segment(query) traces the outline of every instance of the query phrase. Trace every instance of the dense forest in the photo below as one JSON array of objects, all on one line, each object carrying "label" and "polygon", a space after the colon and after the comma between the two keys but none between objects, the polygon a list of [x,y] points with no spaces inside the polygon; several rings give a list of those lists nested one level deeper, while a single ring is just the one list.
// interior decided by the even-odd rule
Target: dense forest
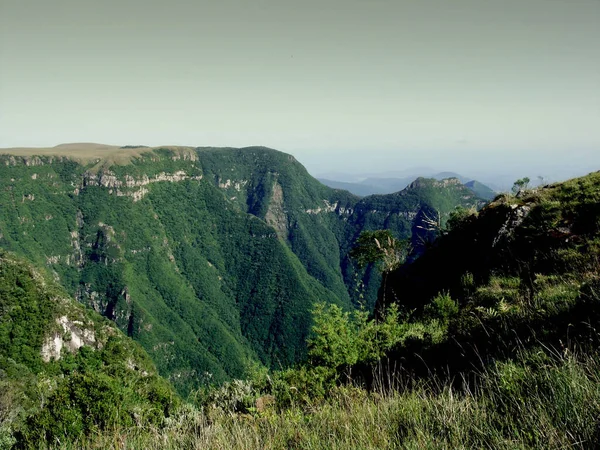
[{"label": "dense forest", "polygon": [[399,240],[428,234],[418,226],[425,217],[445,220],[454,207],[477,208],[482,202],[456,180],[437,181],[421,179],[400,193],[361,199],[346,192],[327,188],[310,176],[291,155],[260,147],[240,149],[124,147],[109,157],[80,159],[60,155],[32,156],[0,155],[0,246],[46,269],[70,296],[111,320],[150,354],[160,373],[168,378],[182,395],[201,386],[245,376],[256,363],[272,368],[286,367],[306,357],[306,340],[310,331],[312,306],[320,300],[350,310],[362,302],[373,310],[381,280],[379,272],[370,267],[358,268],[348,257],[348,252],[362,230],[389,228]]}]

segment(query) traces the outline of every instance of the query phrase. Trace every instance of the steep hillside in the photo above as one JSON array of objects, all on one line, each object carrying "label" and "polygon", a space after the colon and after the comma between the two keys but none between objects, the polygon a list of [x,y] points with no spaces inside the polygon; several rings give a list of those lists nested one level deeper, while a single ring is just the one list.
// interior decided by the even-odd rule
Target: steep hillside
[{"label": "steep hillside", "polygon": [[0,444],[4,449],[16,442],[21,446],[56,445],[66,436],[72,438],[82,433],[90,434],[118,425],[159,423],[177,403],[177,398],[168,383],[158,377],[154,364],[142,349],[118,330],[112,322],[87,309],[66,294],[64,290],[44,274],[19,258],[0,250]]},{"label": "steep hillside", "polygon": [[[436,237],[440,228],[444,227],[450,215],[457,207],[478,209],[485,203],[477,197],[456,178],[441,180],[418,178],[405,189],[394,194],[369,196],[362,199],[355,206],[354,213],[349,219],[348,239],[344,242],[343,249],[348,251],[363,230],[390,229],[398,239],[409,239],[413,256],[418,256]],[[381,275],[370,265],[364,275],[365,298],[369,309],[373,309],[381,282]],[[354,267],[346,257],[344,268],[345,277],[349,280],[354,276]]]},{"label": "steep hillside", "polygon": [[426,374],[437,368],[445,371],[464,370],[497,358],[513,358],[515,351],[540,346],[559,349],[568,346],[588,346],[598,341],[596,329],[600,316],[600,172],[544,188],[525,191],[516,196],[501,196],[481,211],[454,224],[454,229],[414,262],[399,269],[390,275],[380,307],[395,302],[406,311],[413,311],[411,320],[424,326],[427,331],[408,345],[399,347],[393,356],[393,360],[402,360],[404,367]]},{"label": "steep hillside", "polygon": [[[320,298],[343,302],[336,295],[312,278],[278,237],[284,225],[275,200],[270,208],[271,192],[253,196],[268,183],[270,191],[280,185],[271,179],[261,184],[262,177],[273,177],[272,172],[256,173],[256,179],[241,179],[243,173],[235,171],[235,161],[226,167],[228,179],[223,179],[212,166],[211,151],[205,151],[206,174],[197,162],[198,154],[194,151],[161,149],[136,159],[134,164],[103,166],[105,160],[94,161],[85,166],[61,157],[6,157],[1,182],[2,205],[7,205],[0,218],[1,247],[23,254],[38,264],[47,266],[73,296],[116,322],[119,327],[140,342],[152,356],[161,371],[181,387],[242,375],[256,355],[267,364],[289,364],[301,355],[309,325],[309,311],[313,302]],[[246,200],[240,183],[257,183]],[[267,218],[267,222],[247,213],[248,208]],[[340,280],[337,292],[345,293]]]},{"label": "steep hillside", "polygon": [[[21,156],[19,150],[0,157],[0,247],[19,253],[38,265],[47,267],[72,296],[110,319],[148,351],[160,370],[182,391],[203,384],[241,376],[257,361],[272,367],[285,366],[303,357],[311,320],[310,311],[315,302],[324,300],[348,308],[358,301],[356,271],[346,254],[361,230],[390,227],[398,238],[409,238],[424,216],[443,219],[456,205],[469,206],[479,203],[472,193],[453,181],[420,181],[403,193],[360,200],[347,192],[330,189],[318,182],[290,155],[260,147],[241,149],[187,148],[120,148],[87,145],[74,160],[76,144],[42,151],[45,156],[35,156],[35,149]],[[372,308],[381,279],[374,270],[366,269],[366,301]]]}]

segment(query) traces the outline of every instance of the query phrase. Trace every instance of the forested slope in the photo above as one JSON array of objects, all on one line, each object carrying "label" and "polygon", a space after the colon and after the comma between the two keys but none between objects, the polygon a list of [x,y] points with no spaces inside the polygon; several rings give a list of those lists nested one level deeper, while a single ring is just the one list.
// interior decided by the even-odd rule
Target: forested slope
[{"label": "forested slope", "polygon": [[57,445],[66,438],[71,439],[81,435],[92,435],[119,424],[125,426],[159,424],[180,401],[171,386],[157,374],[156,368],[144,350],[118,330],[112,322],[79,304],[42,271],[9,253],[0,250],[0,448],[9,448],[15,443],[24,448],[36,448],[42,445]]},{"label": "forested slope", "polygon": [[358,272],[346,255],[361,230],[389,227],[398,238],[409,238],[423,215],[445,217],[456,205],[473,206],[480,203],[469,190],[452,181],[422,180],[398,195],[368,197],[361,200],[347,192],[330,189],[318,182],[290,155],[262,147],[239,149],[189,148],[144,148],[113,150],[107,158],[92,156],[78,158],[73,146],[67,155],[61,155],[61,147],[37,157],[33,149],[24,157],[17,151],[0,157],[0,247],[10,250],[49,270],[71,295],[117,323],[118,327],[143,345],[162,372],[182,391],[203,384],[241,376],[257,362],[273,367],[285,366],[304,357],[314,302],[325,301],[348,309],[358,302],[357,280],[365,278],[367,303],[373,307],[380,281],[377,271]]}]

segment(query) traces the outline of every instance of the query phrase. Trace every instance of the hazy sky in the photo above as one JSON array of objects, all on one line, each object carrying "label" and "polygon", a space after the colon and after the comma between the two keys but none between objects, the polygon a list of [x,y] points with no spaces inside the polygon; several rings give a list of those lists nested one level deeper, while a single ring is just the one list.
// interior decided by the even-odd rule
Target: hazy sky
[{"label": "hazy sky", "polygon": [[418,165],[461,171],[504,170],[524,165],[535,174],[557,169],[600,170],[600,0],[293,0],[214,1],[190,0],[0,0],[0,147],[27,146],[51,146],[66,142],[99,142],[113,144],[165,144],[231,146],[264,145],[292,153],[314,173],[332,171],[379,171]]}]

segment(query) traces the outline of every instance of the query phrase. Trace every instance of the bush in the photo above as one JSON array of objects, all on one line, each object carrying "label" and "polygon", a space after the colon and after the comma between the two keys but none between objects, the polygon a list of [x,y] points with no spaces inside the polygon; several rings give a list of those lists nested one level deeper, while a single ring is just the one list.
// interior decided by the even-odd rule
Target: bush
[{"label": "bush", "polygon": [[33,445],[40,442],[59,443],[86,434],[103,430],[116,425],[127,426],[133,424],[131,416],[120,410],[123,402],[123,390],[116,385],[115,381],[103,374],[76,374],[63,380],[49,397],[45,405],[39,412],[28,418],[27,423],[20,440],[22,444]]},{"label": "bush", "polygon": [[448,293],[440,293],[433,299],[432,303],[425,307],[425,316],[431,319],[438,319],[447,324],[451,319],[457,315],[459,311],[459,307],[456,301],[453,300]]},{"label": "bush", "polygon": [[312,366],[323,366],[337,371],[358,364],[372,364],[378,361],[402,339],[404,328],[400,323],[399,310],[397,304],[392,304],[382,315],[381,319],[369,319],[368,313],[363,309],[347,312],[335,305],[317,304],[313,312],[314,324],[312,329],[313,335],[308,341],[308,348],[309,360]]},{"label": "bush", "polygon": [[312,328],[313,335],[308,341],[308,349],[309,359],[312,365],[329,367],[335,369],[344,366],[355,364],[358,359],[357,341],[358,331],[353,315],[349,312],[345,312],[337,305],[327,305],[323,303],[318,303],[313,311],[314,324]]},{"label": "bush", "polygon": [[296,368],[275,373],[273,378],[272,393],[275,397],[279,408],[285,408],[297,405],[308,405],[322,402],[325,398],[329,391],[335,387],[338,376],[335,370],[322,366],[311,367],[303,365]]},{"label": "bush", "polygon": [[251,381],[247,380],[241,380],[237,379],[230,382],[223,383],[220,387],[211,389],[207,391],[203,402],[205,406],[221,410],[227,413],[243,413],[247,412],[254,407],[255,401],[260,395],[256,390]]}]

